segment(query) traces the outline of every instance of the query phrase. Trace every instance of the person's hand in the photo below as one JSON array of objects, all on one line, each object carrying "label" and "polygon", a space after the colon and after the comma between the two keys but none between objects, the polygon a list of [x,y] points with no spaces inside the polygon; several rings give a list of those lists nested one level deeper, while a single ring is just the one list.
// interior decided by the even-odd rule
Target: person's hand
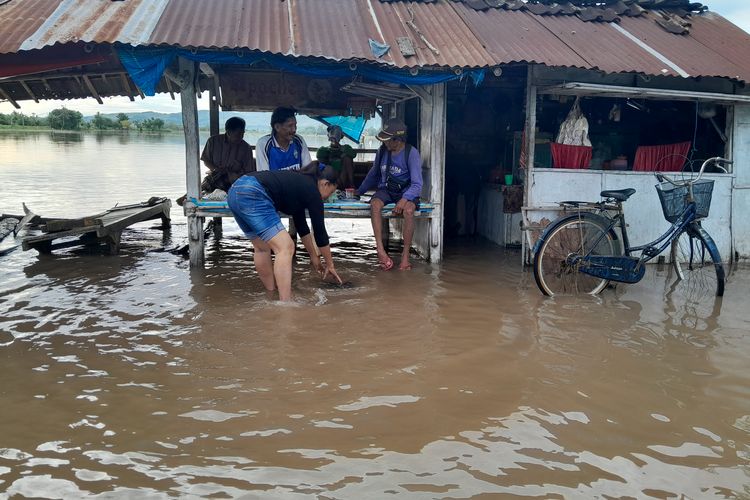
[{"label": "person's hand", "polygon": [[311,267],[312,265],[314,271],[318,273],[319,275],[324,276],[325,270],[325,268],[321,261],[320,256],[317,255],[311,258]]},{"label": "person's hand", "polygon": [[404,198],[401,198],[396,204],[393,210],[393,214],[397,215],[401,215],[408,202],[408,200]]},{"label": "person's hand", "polygon": [[339,285],[343,285],[343,281],[339,276],[336,271],[332,262],[331,263],[327,263],[324,274],[323,275],[323,280],[327,280],[325,279],[329,276],[331,276],[335,278]]}]

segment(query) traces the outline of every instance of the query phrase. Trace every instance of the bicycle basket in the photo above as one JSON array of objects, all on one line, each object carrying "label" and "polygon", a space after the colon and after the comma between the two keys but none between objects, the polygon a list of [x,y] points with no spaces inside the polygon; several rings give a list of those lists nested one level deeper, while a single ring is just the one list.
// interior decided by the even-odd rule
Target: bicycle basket
[{"label": "bicycle basket", "polygon": [[[675,186],[669,183],[656,184],[656,187],[665,219],[671,223],[676,222],[687,206],[688,202],[688,186]],[[711,202],[714,180],[702,180],[693,184],[693,194],[696,205],[696,218],[704,218],[708,216]]]}]

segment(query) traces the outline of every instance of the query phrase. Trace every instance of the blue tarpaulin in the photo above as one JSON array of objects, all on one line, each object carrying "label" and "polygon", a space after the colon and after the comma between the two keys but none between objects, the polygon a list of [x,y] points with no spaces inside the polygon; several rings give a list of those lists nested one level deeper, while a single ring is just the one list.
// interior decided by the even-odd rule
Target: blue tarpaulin
[{"label": "blue tarpaulin", "polygon": [[134,47],[122,45],[116,47],[120,60],[132,79],[145,95],[155,96],[157,85],[167,67],[171,64],[175,57],[180,56],[192,61],[225,64],[250,65],[263,61],[279,69],[315,77],[352,77],[358,75],[374,80],[383,82],[414,85],[426,85],[470,77],[476,86],[480,85],[484,78],[484,70],[469,70],[457,75],[453,72],[432,72],[414,75],[402,70],[389,70],[353,64],[353,69],[347,64],[318,63],[314,64],[303,63],[280,56],[243,51],[227,52],[212,50],[199,50],[195,51],[176,48],[164,48]]},{"label": "blue tarpaulin", "polygon": [[327,125],[337,125],[341,127],[343,134],[354,142],[359,143],[367,121],[363,116],[330,116],[326,117],[320,116],[313,117],[313,118]]}]

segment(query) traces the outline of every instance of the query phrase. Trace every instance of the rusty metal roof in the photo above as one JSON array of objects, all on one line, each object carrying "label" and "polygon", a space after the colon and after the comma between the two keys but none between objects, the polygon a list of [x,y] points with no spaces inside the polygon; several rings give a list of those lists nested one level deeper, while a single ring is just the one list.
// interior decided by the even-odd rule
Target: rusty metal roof
[{"label": "rusty metal roof", "polygon": [[[367,62],[395,68],[425,67],[474,68],[526,62],[551,66],[596,69],[609,73],[630,72],[650,75],[715,76],[750,81],[750,36],[714,12],[701,12],[704,7],[684,0],[610,0],[606,7],[617,14],[616,22],[584,22],[585,1],[575,0],[560,4],[538,0],[518,6],[518,0],[432,0],[428,1],[338,0],[91,0],[12,0],[0,5],[0,25],[6,27],[0,42],[0,55],[42,49],[58,44],[78,43],[177,46],[200,49],[249,50],[298,57],[313,57],[339,61]],[[673,34],[659,24],[669,12],[679,16],[688,29],[681,35]],[[369,40],[391,46],[385,57],[374,57]],[[579,10],[569,14],[568,6]],[[403,53],[398,42],[406,43]],[[409,55],[408,46],[413,46],[413,55]]]}]

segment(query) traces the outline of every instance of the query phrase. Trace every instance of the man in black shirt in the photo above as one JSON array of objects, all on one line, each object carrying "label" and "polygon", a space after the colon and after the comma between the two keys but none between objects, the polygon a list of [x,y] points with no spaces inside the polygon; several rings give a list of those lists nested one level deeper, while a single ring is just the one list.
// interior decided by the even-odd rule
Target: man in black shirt
[{"label": "man in black shirt", "polygon": [[[324,220],[323,200],[331,195],[336,189],[337,172],[330,166],[321,170],[312,163],[300,171],[261,171],[245,175],[235,182],[229,190],[227,203],[241,229],[252,242],[255,250],[254,261],[256,269],[265,288],[271,292],[278,288],[280,301],[291,300],[292,259],[295,244],[281,222],[278,211],[291,216],[314,267],[324,279],[331,275],[341,284],[341,280],[334,267]],[[306,220],[306,209],[314,229],[312,235]],[[319,248],[325,260],[323,265],[314,245]],[[276,257],[273,262],[271,251]]]}]

